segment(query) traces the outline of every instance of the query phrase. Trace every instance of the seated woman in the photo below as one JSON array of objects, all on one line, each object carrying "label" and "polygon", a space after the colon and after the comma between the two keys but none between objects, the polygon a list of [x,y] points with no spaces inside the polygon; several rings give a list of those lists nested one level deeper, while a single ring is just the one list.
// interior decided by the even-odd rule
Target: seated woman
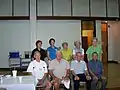
[{"label": "seated woman", "polygon": [[[97,86],[99,85],[98,89],[99,88],[99,90],[107,90],[105,89],[106,88],[107,80],[106,77],[103,76],[104,73],[103,65],[102,62],[100,60],[98,60],[98,53],[97,52],[94,52],[92,53],[92,60],[89,61],[88,63],[88,67],[92,78],[92,82],[91,82],[91,90],[96,90]],[[100,82],[99,84],[97,83]],[[101,84],[100,86],[99,84]]]},{"label": "seated woman", "polygon": [[36,48],[32,51],[31,58],[33,61],[34,59],[34,55],[35,51],[39,51],[41,55],[40,60],[43,60],[44,62],[44,60],[47,56],[47,51],[46,51],[40,47],[42,47],[42,42],[43,41],[39,40],[37,41],[36,42]]},{"label": "seated woman", "polygon": [[87,86],[87,90],[90,90],[91,82],[91,77],[89,75],[85,61],[82,60],[82,54],[79,52],[77,52],[76,55],[76,60],[72,61],[71,64],[71,69],[73,76],[74,86],[74,90],[79,90],[79,85],[80,81],[85,82],[86,82]]},{"label": "seated woman", "polygon": [[35,80],[38,84],[38,86],[42,87],[46,87],[45,88],[44,90],[50,90],[51,84],[47,79],[46,77],[48,72],[46,63],[44,61],[40,60],[41,55],[39,51],[36,51],[34,54],[35,60],[31,61],[31,62],[28,67],[27,70],[27,72],[31,73],[34,77],[35,75]]}]

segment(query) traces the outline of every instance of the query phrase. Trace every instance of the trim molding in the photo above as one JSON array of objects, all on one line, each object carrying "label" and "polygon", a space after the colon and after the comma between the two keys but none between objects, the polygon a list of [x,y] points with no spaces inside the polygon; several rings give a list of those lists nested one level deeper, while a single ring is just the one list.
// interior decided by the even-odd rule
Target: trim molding
[{"label": "trim molding", "polygon": [[116,17],[91,17],[77,16],[37,16],[37,20],[93,20],[91,21],[96,20],[109,20],[113,21],[120,20],[120,18]]},{"label": "trim molding", "polygon": [[28,16],[0,16],[0,20],[30,20],[30,17]]}]

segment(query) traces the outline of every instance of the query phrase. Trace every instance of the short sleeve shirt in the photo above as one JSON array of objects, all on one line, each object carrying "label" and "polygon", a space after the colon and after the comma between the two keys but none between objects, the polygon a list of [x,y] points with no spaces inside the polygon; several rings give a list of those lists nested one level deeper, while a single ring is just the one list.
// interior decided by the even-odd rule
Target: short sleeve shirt
[{"label": "short sleeve shirt", "polygon": [[101,45],[97,45],[96,47],[92,46],[91,46],[87,49],[86,53],[89,57],[89,60],[92,60],[92,54],[93,52],[97,52],[98,54],[98,60],[100,60],[100,57],[102,53],[102,49]]},{"label": "short sleeve shirt", "polygon": [[72,50],[68,48],[67,50],[62,49],[62,51],[61,49],[63,59],[68,60],[66,61],[71,62],[72,58]]},{"label": "short sleeve shirt", "polygon": [[73,51],[73,55],[74,55],[78,52],[82,53],[83,56],[84,54],[84,50],[85,49],[81,48],[79,50],[76,48],[74,48]]},{"label": "short sleeve shirt", "polygon": [[56,60],[52,60],[49,65],[49,70],[52,70],[54,75],[59,78],[61,79],[63,79],[61,78],[65,76],[67,72],[66,73],[67,69],[70,69],[70,65],[69,65],[68,61],[67,61],[63,59],[59,62],[57,61],[59,60],[54,59]]},{"label": "short sleeve shirt", "polygon": [[85,61],[81,60],[79,63],[77,60],[75,60],[71,62],[71,71],[72,69],[75,73],[76,74],[83,74],[87,69],[87,67]]},{"label": "short sleeve shirt", "polygon": [[45,73],[48,73],[47,66],[45,62],[41,60],[39,61],[41,62],[37,62],[36,60],[35,60],[31,61],[31,62],[28,67],[27,70],[27,72],[31,72],[33,76],[34,76],[38,79],[42,79]]},{"label": "short sleeve shirt", "polygon": [[50,46],[50,47],[47,48],[47,50],[49,54],[49,56],[51,59],[52,60],[56,58],[56,53],[58,49],[59,48],[55,47],[54,48]]},{"label": "short sleeve shirt", "polygon": [[102,72],[103,68],[103,65],[101,61],[99,60],[93,61],[95,60],[90,60],[88,63],[88,67],[96,76],[101,77],[101,75],[103,74],[103,70]]}]

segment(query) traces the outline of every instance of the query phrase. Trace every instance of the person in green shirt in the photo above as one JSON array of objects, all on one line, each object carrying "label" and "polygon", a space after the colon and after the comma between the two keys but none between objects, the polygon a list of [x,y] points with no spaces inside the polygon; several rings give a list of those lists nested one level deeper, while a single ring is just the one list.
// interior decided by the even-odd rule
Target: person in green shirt
[{"label": "person in green shirt", "polygon": [[102,48],[101,44],[98,44],[98,40],[95,36],[92,41],[92,45],[88,48],[86,52],[88,61],[92,60],[92,54],[93,52],[97,52],[98,54],[98,60],[102,60]]},{"label": "person in green shirt", "polygon": [[68,49],[68,44],[69,43],[66,42],[62,43],[62,45],[63,49],[61,50],[62,56],[62,58],[68,61],[69,62],[71,62],[72,58],[72,51],[69,47]]}]

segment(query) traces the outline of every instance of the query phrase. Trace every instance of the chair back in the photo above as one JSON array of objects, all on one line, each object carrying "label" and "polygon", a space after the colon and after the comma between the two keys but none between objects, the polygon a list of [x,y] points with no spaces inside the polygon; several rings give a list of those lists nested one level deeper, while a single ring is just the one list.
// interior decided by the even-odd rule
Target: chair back
[{"label": "chair back", "polygon": [[9,52],[9,58],[20,58],[20,53],[18,52]]}]

